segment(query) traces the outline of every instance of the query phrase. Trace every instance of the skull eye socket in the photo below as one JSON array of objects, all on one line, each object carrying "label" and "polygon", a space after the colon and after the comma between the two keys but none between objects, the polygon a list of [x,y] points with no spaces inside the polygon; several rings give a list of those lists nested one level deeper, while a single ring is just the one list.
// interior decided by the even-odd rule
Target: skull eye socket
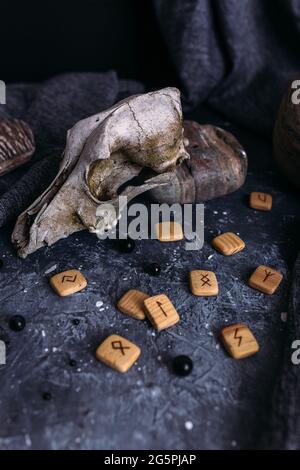
[{"label": "skull eye socket", "polygon": [[97,160],[92,163],[89,167],[86,174],[86,183],[90,192],[96,199],[101,200],[110,200],[110,195],[106,194],[109,189],[109,176],[111,173],[113,166],[115,162],[110,159],[105,160]]}]

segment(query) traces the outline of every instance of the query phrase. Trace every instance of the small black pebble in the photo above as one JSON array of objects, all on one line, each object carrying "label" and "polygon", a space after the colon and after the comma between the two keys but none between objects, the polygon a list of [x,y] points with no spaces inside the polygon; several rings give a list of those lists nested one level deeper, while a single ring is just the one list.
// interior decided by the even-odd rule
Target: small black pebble
[{"label": "small black pebble", "polygon": [[134,250],[135,246],[135,241],[128,237],[127,239],[123,240],[119,240],[118,243],[119,250],[124,253],[130,253]]},{"label": "small black pebble", "polygon": [[75,326],[79,325],[80,321],[79,319],[73,319],[73,323]]},{"label": "small black pebble", "polygon": [[175,374],[179,376],[186,376],[190,374],[192,372],[193,368],[193,363],[189,356],[181,355],[176,357],[173,360],[172,367]]},{"label": "small black pebble", "polygon": [[26,321],[24,317],[20,315],[13,315],[9,320],[9,325],[10,329],[17,332],[21,331],[25,328],[26,324]]},{"label": "small black pebble", "polygon": [[69,364],[71,367],[75,367],[77,365],[77,361],[73,359],[71,359],[69,360]]},{"label": "small black pebble", "polygon": [[156,276],[160,274],[161,270],[161,266],[157,263],[152,263],[146,266],[146,272],[151,275]]},{"label": "small black pebble", "polygon": [[42,394],[42,398],[46,401],[48,401],[52,399],[52,394],[49,392],[45,392]]}]

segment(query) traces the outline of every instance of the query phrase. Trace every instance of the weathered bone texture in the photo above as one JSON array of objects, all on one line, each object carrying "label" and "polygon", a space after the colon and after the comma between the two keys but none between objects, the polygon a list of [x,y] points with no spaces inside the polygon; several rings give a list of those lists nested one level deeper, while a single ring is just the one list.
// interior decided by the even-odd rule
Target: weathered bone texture
[{"label": "weathered bone texture", "polygon": [[0,119],[0,176],[28,162],[35,150],[34,136],[29,126],[23,121],[16,119]]},{"label": "weathered bone texture", "polygon": [[300,104],[293,103],[292,95],[296,91],[290,85],[282,100],[275,125],[273,136],[273,150],[274,156],[283,171],[289,180],[300,189]]},{"label": "weathered bone texture", "polygon": [[179,90],[172,88],[166,88],[159,91],[146,94],[133,96],[118,103],[108,110],[78,122],[68,133],[65,151],[58,175],[46,191],[25,211],[19,217],[12,235],[12,241],[17,248],[19,256],[24,257],[45,245],[50,245],[74,232],[87,228],[92,232],[100,232],[105,229],[104,218],[98,208],[110,202],[115,207],[118,217],[112,217],[111,226],[116,225],[121,209],[118,205],[118,189],[139,174],[144,166],[156,172],[155,176],[140,186],[127,186],[121,194],[130,199],[158,185],[166,184],[169,180],[170,172],[174,171],[177,165],[189,157],[183,141],[182,113]]},{"label": "weathered bone texture", "polygon": [[244,184],[247,172],[247,156],[245,151],[232,134],[220,128],[210,125],[201,125],[192,121],[184,121],[184,135],[188,142],[186,149],[190,155],[190,159],[183,162],[170,177],[169,184],[162,188],[158,187],[151,190],[151,196],[158,202],[171,204],[176,202],[185,203],[201,202],[225,195],[236,190]]}]

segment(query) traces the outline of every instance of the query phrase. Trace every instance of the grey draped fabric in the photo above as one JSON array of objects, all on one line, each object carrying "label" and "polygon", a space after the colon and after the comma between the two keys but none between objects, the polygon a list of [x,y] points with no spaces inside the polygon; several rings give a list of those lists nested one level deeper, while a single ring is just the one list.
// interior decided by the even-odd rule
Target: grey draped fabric
[{"label": "grey draped fabric", "polygon": [[282,95],[289,81],[298,75],[300,68],[299,44],[300,40],[300,0],[154,0],[156,12],[162,33],[171,58],[177,72],[188,106],[193,106],[206,102],[214,109],[226,115],[228,119],[233,120],[258,132],[271,133],[276,112]]}]

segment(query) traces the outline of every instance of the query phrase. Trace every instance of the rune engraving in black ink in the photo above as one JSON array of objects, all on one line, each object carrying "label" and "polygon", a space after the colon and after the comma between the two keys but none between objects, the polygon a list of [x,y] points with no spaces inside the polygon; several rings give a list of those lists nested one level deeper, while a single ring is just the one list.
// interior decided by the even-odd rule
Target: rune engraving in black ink
[{"label": "rune engraving in black ink", "polygon": [[118,341],[114,341],[110,344],[112,344],[112,348],[116,350],[120,350],[123,356],[124,354],[125,356],[125,354],[124,350],[126,349],[130,349],[130,347],[128,346],[123,346],[122,342],[119,339]]},{"label": "rune engraving in black ink", "polygon": [[202,274],[201,277],[202,284],[201,288],[202,287],[206,285],[211,286],[210,280],[208,276],[208,274]]},{"label": "rune engraving in black ink", "polygon": [[167,317],[167,313],[165,311],[163,307],[163,304],[161,302],[157,301],[157,303],[164,315],[165,316]]},{"label": "rune engraving in black ink", "polygon": [[258,195],[258,199],[263,202],[266,202],[267,199],[266,194],[263,194],[259,193]]},{"label": "rune engraving in black ink", "polygon": [[270,277],[275,275],[275,273],[272,273],[272,272],[265,269],[264,271],[265,273],[265,279],[264,277],[263,282],[266,282],[269,278]]},{"label": "rune engraving in black ink", "polygon": [[77,275],[76,273],[73,277],[69,275],[64,275],[61,282],[63,283],[65,282],[69,282],[74,283],[76,281]]},{"label": "rune engraving in black ink", "polygon": [[241,347],[240,346],[242,342],[243,337],[241,336],[242,335],[238,336],[239,328],[236,328],[235,331],[234,335],[234,339],[239,340],[237,347]]}]

